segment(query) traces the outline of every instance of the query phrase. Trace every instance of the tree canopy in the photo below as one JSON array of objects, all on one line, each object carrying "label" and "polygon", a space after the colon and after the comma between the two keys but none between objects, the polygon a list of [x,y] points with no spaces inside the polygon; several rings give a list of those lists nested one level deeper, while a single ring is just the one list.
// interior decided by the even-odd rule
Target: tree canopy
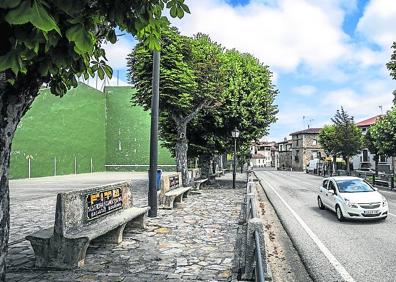
[{"label": "tree canopy", "polygon": [[392,53],[390,61],[387,63],[387,67],[390,72],[391,77],[396,80],[396,42],[393,42],[392,49],[393,49],[393,53]]},{"label": "tree canopy", "polygon": [[[189,124],[203,109],[216,106],[218,102],[219,94],[222,90],[223,85],[220,73],[220,56],[223,51],[222,46],[212,42],[208,35],[198,34],[191,38],[180,34],[176,28],[172,27],[163,31],[161,41],[160,82],[160,99],[159,103],[160,113],[160,130],[165,146],[169,148],[176,158],[177,170],[182,172],[184,185],[187,185],[187,154],[188,148],[187,129]],[[152,62],[151,53],[144,47],[144,43],[138,43],[128,58],[129,76],[138,92],[132,97],[133,103],[143,106],[147,111],[150,107],[151,100]]]},{"label": "tree canopy", "polygon": [[346,158],[354,155],[358,153],[362,146],[362,140],[363,142],[361,130],[355,125],[353,117],[348,115],[346,111],[341,106],[341,109],[337,111],[336,115],[332,119],[335,126],[335,135],[337,142],[337,152]]},{"label": "tree canopy", "polygon": [[335,125],[325,125],[319,134],[319,142],[327,155],[336,155],[338,151],[338,146],[336,136],[336,129]]},{"label": "tree canopy", "polygon": [[111,77],[112,71],[106,63],[106,58],[102,43],[106,41],[113,43],[117,41],[116,28],[129,32],[144,40],[145,45],[153,49],[159,49],[160,29],[168,23],[166,17],[162,16],[162,10],[167,6],[171,11],[171,15],[181,17],[189,10],[182,0],[131,1],[113,0],[94,1],[90,0],[51,1],[35,0],[8,0],[0,2],[0,26],[6,38],[0,49],[0,72],[5,72],[6,81],[16,88],[22,79],[26,77],[40,83],[48,83],[52,93],[59,95],[65,94],[68,88],[77,85],[76,75],[93,76],[96,71],[102,80],[105,74]]},{"label": "tree canopy", "polygon": [[333,123],[332,125],[328,125],[323,128],[319,134],[319,142],[323,147],[327,155],[332,155],[334,159],[337,156],[343,156],[346,162],[347,166],[347,170],[349,171],[349,157],[350,157],[358,153],[361,149],[363,145],[363,139],[362,134],[360,129],[355,125],[353,117],[348,115],[346,111],[342,108],[336,112],[335,116],[331,119]]},{"label": "tree canopy", "polygon": [[[176,28],[171,28],[163,34],[162,43],[160,81],[160,133],[165,146],[171,150],[176,157],[177,165],[180,160],[180,144],[184,142],[189,145],[184,146],[183,150],[187,148],[189,157],[194,157],[205,154],[211,155],[224,153],[230,151],[232,143],[231,132],[236,126],[242,132],[239,141],[241,147],[266,134],[270,124],[274,122],[277,109],[274,102],[277,92],[271,80],[272,74],[268,67],[249,54],[243,54],[235,50],[226,50],[218,44],[214,42],[207,35],[199,34],[191,37],[181,36]],[[136,87],[137,93],[132,99],[135,104],[141,105],[146,109],[150,109],[151,95],[151,54],[142,49],[140,42],[128,58],[130,80]]]},{"label": "tree canopy", "polygon": [[371,134],[373,138],[373,142],[379,154],[383,154],[389,157],[396,156],[396,138],[395,134],[396,130],[396,107],[393,107],[391,111],[390,111],[383,117],[378,120],[370,129]]},{"label": "tree canopy", "polygon": [[224,90],[221,94],[221,106],[210,110],[204,111],[194,122],[194,126],[190,127],[188,133],[188,137],[190,141],[190,148],[189,155],[196,156],[203,154],[221,154],[232,151],[232,147],[233,141],[231,137],[231,131],[236,127],[240,130],[241,134],[238,140],[239,147],[249,147],[251,141],[262,137],[267,134],[270,124],[276,121],[277,106],[273,103],[278,92],[273,85],[271,80],[272,74],[268,67],[261,63],[256,58],[249,54],[243,54],[235,50],[227,50],[222,57],[222,63],[221,70],[224,77],[225,85]]}]

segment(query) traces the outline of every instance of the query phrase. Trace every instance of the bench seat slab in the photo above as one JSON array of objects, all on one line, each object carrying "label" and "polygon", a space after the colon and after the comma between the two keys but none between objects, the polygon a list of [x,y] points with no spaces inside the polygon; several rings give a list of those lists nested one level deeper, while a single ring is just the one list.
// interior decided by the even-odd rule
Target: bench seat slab
[{"label": "bench seat slab", "polygon": [[181,203],[183,198],[187,198],[188,194],[188,192],[193,188],[191,187],[181,187],[172,190],[160,195],[160,207],[164,209],[170,209],[174,208],[174,203],[177,202]]}]

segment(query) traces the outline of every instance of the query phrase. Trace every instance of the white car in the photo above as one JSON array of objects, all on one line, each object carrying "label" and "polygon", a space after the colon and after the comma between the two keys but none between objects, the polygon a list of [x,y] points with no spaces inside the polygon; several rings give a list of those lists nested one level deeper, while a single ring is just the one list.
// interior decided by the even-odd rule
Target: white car
[{"label": "white car", "polygon": [[321,170],[323,165],[320,159],[312,159],[314,160],[310,160],[306,167],[305,173],[314,173],[317,169]]},{"label": "white car", "polygon": [[388,204],[386,199],[374,188],[369,184],[360,178],[347,176],[340,176],[336,177],[324,178],[322,185],[319,189],[317,200],[319,208],[323,209],[327,208],[335,212],[339,221],[343,221],[345,218],[360,219],[385,219],[388,214]]}]

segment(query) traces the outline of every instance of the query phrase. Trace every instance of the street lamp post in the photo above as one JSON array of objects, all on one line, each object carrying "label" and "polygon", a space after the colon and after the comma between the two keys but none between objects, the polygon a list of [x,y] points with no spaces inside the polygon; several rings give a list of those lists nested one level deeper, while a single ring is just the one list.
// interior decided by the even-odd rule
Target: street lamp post
[{"label": "street lamp post", "polygon": [[238,138],[240,133],[238,129],[237,130],[236,126],[232,132],[232,136],[234,139],[234,146],[233,163],[233,189],[235,189],[236,173],[236,156],[237,142],[237,138]]},{"label": "street lamp post", "polygon": [[151,107],[151,123],[150,146],[150,157],[149,180],[148,203],[150,207],[148,214],[149,217],[157,217],[157,178],[158,150],[158,126],[159,104],[159,87],[160,65],[160,54],[158,51],[154,51],[153,56],[153,63],[152,86],[152,91],[153,91]]}]

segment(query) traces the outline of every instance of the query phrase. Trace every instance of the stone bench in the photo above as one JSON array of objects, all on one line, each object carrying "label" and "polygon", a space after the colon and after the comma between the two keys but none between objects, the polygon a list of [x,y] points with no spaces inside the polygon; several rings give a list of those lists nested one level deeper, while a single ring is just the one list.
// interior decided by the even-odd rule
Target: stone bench
[{"label": "stone bench", "polygon": [[175,173],[173,174],[163,175],[161,178],[161,188],[160,192],[159,199],[160,208],[167,209],[171,209],[175,207],[175,203],[182,203],[183,198],[187,198],[188,194],[192,187],[182,187],[182,180],[181,173]]},{"label": "stone bench", "polygon": [[199,168],[194,168],[189,170],[189,174],[191,175],[191,181],[193,182],[194,190],[199,190],[202,184],[203,184],[209,180],[207,178],[203,179],[200,177],[202,177],[201,173],[201,169]]},{"label": "stone bench", "polygon": [[126,182],[112,184],[86,189],[64,193],[59,193],[57,197],[54,227],[49,228],[38,231],[26,237],[31,244],[35,254],[37,267],[70,268],[80,267],[84,266],[85,261],[86,251],[91,241],[95,239],[101,242],[119,244],[123,238],[123,232],[125,227],[144,227],[144,218],[150,207],[137,208],[133,206],[132,189],[131,185]]}]

